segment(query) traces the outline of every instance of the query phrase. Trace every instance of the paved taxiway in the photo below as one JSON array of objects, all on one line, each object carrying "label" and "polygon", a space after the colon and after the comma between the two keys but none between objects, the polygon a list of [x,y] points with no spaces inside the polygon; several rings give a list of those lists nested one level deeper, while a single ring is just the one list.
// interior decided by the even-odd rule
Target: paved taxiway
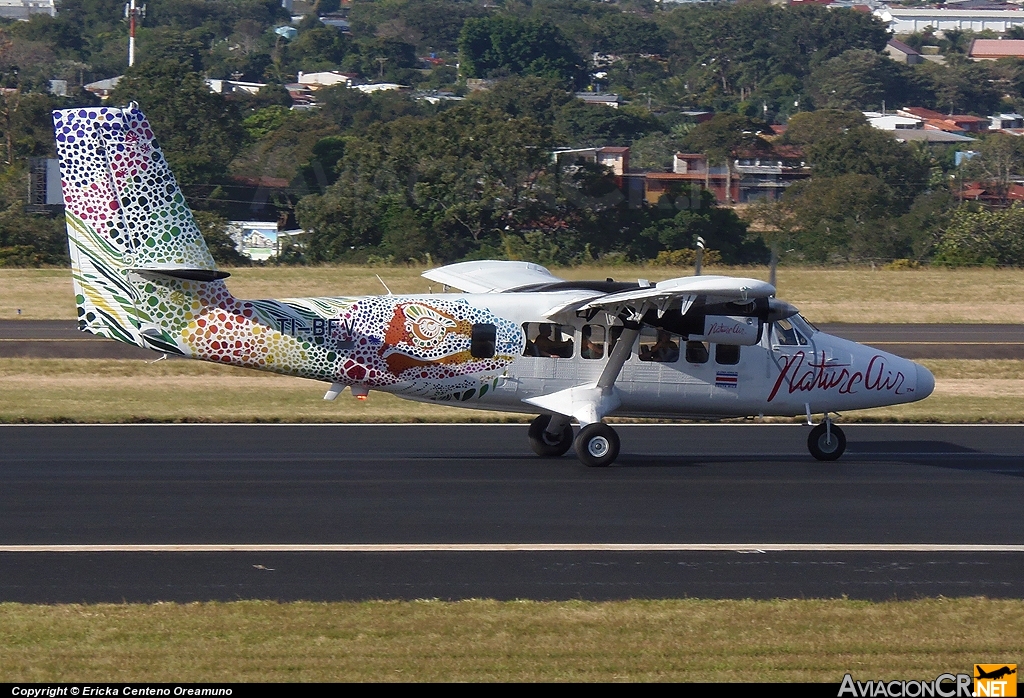
[{"label": "paved taxiway", "polygon": [[[1024,325],[904,324],[824,324],[819,327],[825,332],[873,346],[910,359],[947,358],[976,359],[1024,359]],[[132,358],[153,359],[155,352],[124,344],[78,331],[75,321],[49,320],[0,320],[0,358],[30,357],[39,358]]]},{"label": "paved taxiway", "polygon": [[587,469],[570,456],[546,461],[529,454],[524,425],[218,425],[0,426],[0,601],[52,602],[234,599],[493,598],[821,597],[886,598],[977,595],[1024,598],[1024,455],[1020,453],[1024,427],[846,425],[850,449],[839,463],[821,465],[806,454],[804,426],[752,425],[620,425],[624,453],[611,469]]}]

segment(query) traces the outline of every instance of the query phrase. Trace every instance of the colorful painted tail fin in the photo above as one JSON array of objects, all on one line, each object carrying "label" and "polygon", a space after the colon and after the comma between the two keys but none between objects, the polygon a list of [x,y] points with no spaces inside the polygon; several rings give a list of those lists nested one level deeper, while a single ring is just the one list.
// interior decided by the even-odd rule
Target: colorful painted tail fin
[{"label": "colorful painted tail fin", "polygon": [[142,285],[171,279],[213,282],[228,275],[218,270],[142,111],[134,104],[124,108],[101,107],[53,112],[80,329],[117,340],[155,348],[152,338],[161,333],[150,308],[142,301]]}]

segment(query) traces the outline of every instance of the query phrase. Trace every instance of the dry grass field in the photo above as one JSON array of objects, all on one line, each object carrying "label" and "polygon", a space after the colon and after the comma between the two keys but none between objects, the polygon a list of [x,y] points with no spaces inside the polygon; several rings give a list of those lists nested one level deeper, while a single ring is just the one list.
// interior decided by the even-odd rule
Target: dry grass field
[{"label": "dry grass field", "polygon": [[[347,392],[331,403],[323,400],[326,383],[200,362],[171,360],[149,363],[137,360],[45,359],[0,359],[0,422],[73,422],[96,423],[145,422],[418,422],[529,421],[529,416],[498,412],[480,411],[406,401],[383,392],[372,392],[366,402],[353,399]],[[1024,422],[1024,362],[1005,360],[923,360],[936,376],[936,389],[931,397],[918,403],[843,414],[843,421],[922,422]]]},{"label": "dry grass field", "polygon": [[555,603],[474,601],[450,602],[289,603],[257,602],[137,605],[0,605],[0,679],[9,682],[91,681],[266,681],[270,682],[381,681],[769,681],[840,682],[846,671],[859,681],[886,679],[932,680],[942,673],[971,673],[975,661],[1019,662],[1024,655],[1024,601],[943,598],[908,602],[868,603],[840,600],[719,601],[699,600]]},{"label": "dry grass field", "polygon": [[[826,268],[782,267],[778,273],[779,297],[793,303],[813,322],[935,323],[939,322],[1024,323],[1024,269],[927,269],[891,271],[862,268]],[[373,268],[340,266],[320,267],[257,267],[233,269],[227,285],[240,298],[270,298],[380,294],[385,290],[375,275],[379,274],[394,293],[440,292],[440,287],[418,276],[424,269],[404,267]],[[24,319],[75,319],[70,271],[62,269],[0,269],[0,319],[16,318],[19,307]],[[553,269],[554,274],[571,279],[612,277],[621,280],[644,278],[654,281],[690,274],[690,269],[658,267],[621,266]],[[707,272],[767,279],[768,271],[763,267],[711,268]]]}]

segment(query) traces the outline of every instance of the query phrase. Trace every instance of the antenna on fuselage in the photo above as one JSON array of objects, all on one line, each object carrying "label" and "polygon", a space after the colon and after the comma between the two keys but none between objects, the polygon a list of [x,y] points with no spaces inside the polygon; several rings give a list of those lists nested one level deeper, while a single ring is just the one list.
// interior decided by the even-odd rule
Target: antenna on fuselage
[{"label": "antenna on fuselage", "polygon": [[701,276],[702,264],[705,248],[705,242],[702,237],[697,236],[697,246],[695,262],[695,276]]},{"label": "antenna on fuselage", "polygon": [[384,287],[387,292],[387,295],[394,295],[393,293],[387,285],[379,275],[380,274],[375,274],[376,277]]}]

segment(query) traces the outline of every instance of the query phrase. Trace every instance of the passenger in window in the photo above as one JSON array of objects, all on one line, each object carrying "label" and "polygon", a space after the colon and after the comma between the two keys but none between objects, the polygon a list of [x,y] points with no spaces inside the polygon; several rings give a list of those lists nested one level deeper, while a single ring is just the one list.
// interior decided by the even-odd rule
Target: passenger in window
[{"label": "passenger in window", "polygon": [[657,339],[656,343],[648,348],[644,347],[641,348],[640,359],[644,361],[665,362],[672,363],[677,361],[679,357],[679,345],[671,339],[671,335],[666,331],[662,330],[658,330]]},{"label": "passenger in window", "polygon": [[604,351],[603,342],[595,342],[593,336],[593,326],[589,325],[585,325],[582,330],[581,337],[581,357],[585,359],[601,359],[604,355]]},{"label": "passenger in window", "polygon": [[552,339],[551,335],[554,325],[548,324],[540,324],[538,330],[538,335],[534,343],[541,356],[545,356],[555,358],[568,358],[572,356],[573,348],[573,343],[571,339],[563,340],[560,341]]}]

